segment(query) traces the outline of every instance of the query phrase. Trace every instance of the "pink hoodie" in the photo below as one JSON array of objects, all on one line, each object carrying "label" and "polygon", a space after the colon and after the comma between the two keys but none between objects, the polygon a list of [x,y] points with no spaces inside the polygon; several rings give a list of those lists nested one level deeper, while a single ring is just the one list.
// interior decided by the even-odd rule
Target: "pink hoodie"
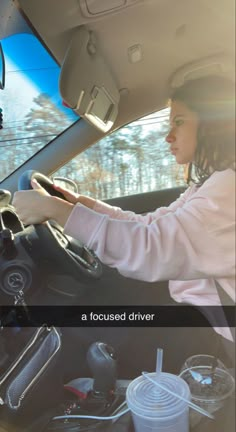
[{"label": "pink hoodie", "polygon": [[184,302],[196,305],[219,305],[220,302],[214,282],[215,278],[235,303],[235,172],[230,169],[220,172],[216,172],[199,188],[194,185],[190,187],[174,202],[168,207],[159,208],[155,212],[144,215],[140,215],[97,201],[92,210],[80,204],[76,205],[67,221],[64,230],[66,234],[79,239],[89,247],[93,249],[103,263],[116,268],[124,276],[147,281],[169,280],[169,290],[173,299],[178,302]]}]

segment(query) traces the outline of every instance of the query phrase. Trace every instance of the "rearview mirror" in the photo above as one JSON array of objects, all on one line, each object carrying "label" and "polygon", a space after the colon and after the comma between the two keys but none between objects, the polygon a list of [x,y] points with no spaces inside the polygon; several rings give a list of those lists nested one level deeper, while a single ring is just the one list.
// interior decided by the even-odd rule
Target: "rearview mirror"
[{"label": "rearview mirror", "polygon": [[0,89],[3,90],[5,86],[5,60],[3,51],[1,43],[0,44]]}]

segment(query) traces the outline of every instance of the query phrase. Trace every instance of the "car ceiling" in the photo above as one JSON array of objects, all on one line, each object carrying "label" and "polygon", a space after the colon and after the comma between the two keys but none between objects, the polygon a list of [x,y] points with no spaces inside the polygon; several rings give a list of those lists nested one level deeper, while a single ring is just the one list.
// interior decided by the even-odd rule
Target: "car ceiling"
[{"label": "car ceiling", "polygon": [[[94,31],[102,53],[110,67],[119,89],[123,89],[123,106],[121,103],[123,118],[127,121],[162,107],[167,96],[170,77],[178,68],[187,63],[215,54],[223,52],[227,54],[234,60],[235,47],[234,43],[235,37],[235,0],[229,0],[163,0],[113,0],[40,0],[18,0],[19,6],[51,51],[58,62],[62,64],[68,45],[75,30],[81,25],[85,25],[90,30]],[[84,12],[86,2],[94,7],[98,7],[102,5],[103,9],[111,9],[113,4],[124,3],[124,7],[120,9],[115,8],[113,12],[87,16]],[[132,64],[128,58],[128,49],[135,45],[140,45],[142,52],[142,60]]]}]

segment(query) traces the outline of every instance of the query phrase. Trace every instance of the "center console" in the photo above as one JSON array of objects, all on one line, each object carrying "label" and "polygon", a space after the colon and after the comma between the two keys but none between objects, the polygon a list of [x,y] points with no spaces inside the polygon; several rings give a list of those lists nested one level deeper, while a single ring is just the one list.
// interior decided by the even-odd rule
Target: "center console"
[{"label": "center console", "polygon": [[[135,432],[131,414],[126,405],[126,392],[131,380],[125,380],[117,379],[117,358],[114,349],[109,345],[102,342],[95,342],[90,347],[87,354],[87,362],[90,368],[92,377],[74,379],[63,386],[58,380],[50,381],[46,379],[41,390],[41,398],[37,404],[37,415],[29,417],[32,410],[35,395],[30,398],[29,411],[24,411],[23,417],[19,417],[20,421],[16,420],[15,412],[5,418],[0,413],[0,429],[3,428],[4,432],[91,432],[95,431],[108,432]],[[192,427],[190,419],[190,432],[235,432],[235,397],[230,397],[222,408],[215,412],[215,420],[201,416],[197,424]],[[43,353],[38,348],[40,342],[44,352],[49,335],[43,336],[39,337],[31,357],[35,358],[34,353]],[[39,386],[37,386],[35,394],[39,395]],[[26,359],[22,369],[30,361]],[[55,367],[60,373],[60,365]],[[14,378],[19,378],[20,374],[16,376],[14,371]],[[1,355],[2,365],[5,358]],[[63,390],[63,395],[56,394]],[[4,349],[0,354],[6,354]],[[53,403],[49,408],[51,399]],[[51,369],[49,374],[53,375]],[[5,344],[0,344],[3,348]]]},{"label": "center console", "polygon": [[[126,400],[126,389],[132,380],[117,380],[117,361],[116,354],[112,347],[101,342],[96,342],[90,346],[87,356],[87,361],[90,367],[93,378],[82,378],[76,379],[68,383],[65,387],[65,397],[68,398],[63,408],[58,415],[56,415],[45,430],[45,432],[83,432],[92,431],[115,432],[135,432],[131,414],[127,409]],[[235,401],[232,397],[225,406],[216,412],[214,420],[202,416],[197,424],[190,426],[190,432],[223,432],[235,432]],[[81,417],[85,416],[96,417],[93,419],[86,419]],[[72,418],[73,414],[78,417]]]}]

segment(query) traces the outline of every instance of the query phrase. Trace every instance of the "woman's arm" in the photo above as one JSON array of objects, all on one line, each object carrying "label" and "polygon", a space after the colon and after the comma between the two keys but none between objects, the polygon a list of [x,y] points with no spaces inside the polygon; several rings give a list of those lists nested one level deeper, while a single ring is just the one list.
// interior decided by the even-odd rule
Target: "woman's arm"
[{"label": "woman's arm", "polygon": [[101,201],[97,200],[93,208],[96,212],[108,215],[110,218],[120,220],[134,221],[142,223],[148,225],[160,217],[170,212],[174,212],[177,208],[182,207],[188,198],[189,195],[193,192],[193,188],[188,188],[185,192],[181,194],[179,198],[172,203],[167,207],[161,207],[157,208],[154,212],[150,212],[144,215],[135,213],[131,211],[125,211],[118,207],[112,206],[108,204]]},{"label": "woman's arm", "polygon": [[140,215],[135,213],[131,211],[125,211],[118,207],[112,206],[106,203],[87,196],[72,193],[60,187],[54,186],[56,190],[62,192],[67,200],[75,204],[79,203],[89,208],[94,210],[99,213],[108,215],[110,218],[120,220],[127,220],[140,222],[148,225],[154,220],[160,217],[169,212],[174,212],[178,207],[182,207],[192,192],[194,188],[189,188],[175,201],[171,205],[167,207],[161,207],[153,212],[148,213],[144,215]]},{"label": "woman's arm", "polygon": [[147,281],[168,280],[166,279],[181,280],[233,276],[235,272],[233,223],[234,219],[234,205],[232,201],[234,194],[234,178],[230,173],[230,177],[222,172],[214,175],[187,200],[183,206],[158,218],[148,225],[143,224],[136,220],[126,220],[112,219],[108,215],[100,214],[79,204],[75,207],[68,220],[65,227],[66,233],[81,240],[94,250],[105,264],[118,269],[123,275]]},{"label": "woman's arm", "polygon": [[83,195],[75,193],[59,186],[53,185],[54,189],[62,193],[67,201],[73,204],[80,203],[89,208],[93,209],[96,203],[96,200],[93,198]]}]

